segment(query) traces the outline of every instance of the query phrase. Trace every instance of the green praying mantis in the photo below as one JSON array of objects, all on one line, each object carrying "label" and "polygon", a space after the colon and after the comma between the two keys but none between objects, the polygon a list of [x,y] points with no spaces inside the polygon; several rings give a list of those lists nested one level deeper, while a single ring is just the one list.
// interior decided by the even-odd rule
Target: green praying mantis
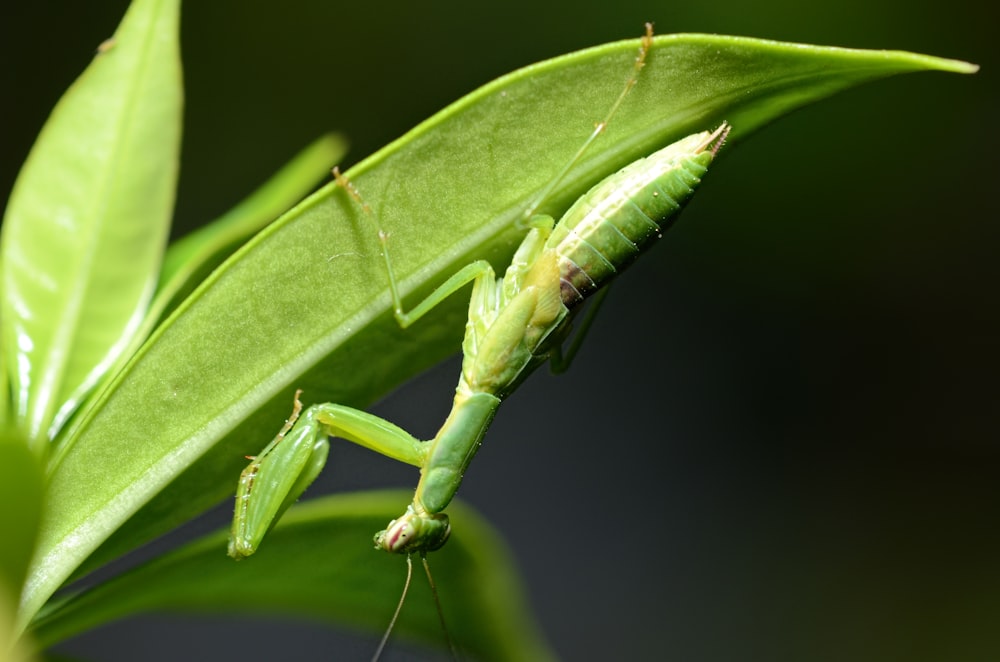
[{"label": "green praying mantis", "polygon": [[[405,311],[388,247],[389,237],[355,186],[335,168],[333,177],[376,228],[396,319],[404,330],[471,282],[472,286],[464,340],[462,368],[451,412],[433,439],[421,441],[394,424],[364,411],[332,403],[313,405],[304,410],[297,390],[292,413],[276,436],[247,466],[239,478],[228,552],[237,561],[254,553],[272,526],[322,470],[329,453],[329,437],[342,438],[421,469],[412,503],[374,537],[375,548],[407,555],[408,569],[402,598],[374,657],[378,659],[400,611],[410,579],[410,554],[420,553],[437,600],[425,555],[446,543],[451,529],[446,510],[501,403],[533,370],[548,360],[556,373],[566,368],[573,357],[611,280],[662,236],[694,192],[730,131],[728,124],[684,138],[602,180],[569,208],[560,220],[534,213],[591,145],[599,137],[638,80],[652,42],[652,27],[647,24],[631,76],[607,113],[572,158],[526,210],[523,218],[528,232],[499,280],[489,262],[477,260],[456,272],[409,312]],[[596,300],[581,320],[576,336],[569,340],[574,320],[584,302],[596,294]]]},{"label": "green praying mantis", "polygon": [[[433,439],[421,441],[394,424],[364,411],[332,403],[313,405],[304,410],[297,391],[292,413],[275,438],[248,465],[239,478],[228,553],[237,560],[252,555],[283,511],[295,501],[320,472],[328,455],[330,437],[345,439],[420,469],[420,478],[411,504],[374,537],[375,548],[408,555],[420,553],[426,566],[426,553],[441,548],[452,531],[445,509],[452,500],[502,401],[537,367],[549,360],[555,372],[565,369],[578,348],[599,301],[587,311],[574,338],[569,337],[582,303],[594,295],[603,295],[612,279],[661,237],[694,192],[730,131],[729,125],[690,135],[607,177],[574,203],[559,221],[535,211],[591,145],[598,138],[638,80],[652,42],[652,27],[647,24],[632,74],[607,113],[562,171],[548,184],[523,215],[527,233],[501,279],[497,278],[490,263],[480,259],[457,271],[408,313],[404,308],[388,246],[389,237],[353,183],[334,168],[334,178],[373,225],[379,240],[396,320],[404,330],[471,282],[472,288],[463,346],[463,364],[451,412]],[[378,657],[399,612],[399,607],[379,648]]]},{"label": "green praying mantis", "polygon": [[236,560],[252,555],[280,514],[300,496],[326,463],[330,437],[345,439],[422,470],[411,505],[374,537],[376,548],[395,553],[425,553],[442,547],[451,532],[445,512],[502,401],[538,366],[549,360],[556,372],[565,368],[577,349],[593,311],[593,306],[566,351],[562,350],[581,304],[594,294],[606,292],[608,283],[662,235],[691,196],[729,133],[729,124],[688,136],[604,179],[574,203],[559,221],[534,212],[607,125],[637,81],[652,42],[652,29],[648,23],[631,76],[604,118],[574,156],[524,214],[528,231],[502,278],[497,278],[490,264],[482,259],[460,269],[411,310],[405,312],[388,247],[388,237],[354,185],[335,168],[333,176],[376,227],[397,322],[404,330],[470,282],[472,290],[464,340],[462,369],[451,412],[433,439],[420,441],[398,426],[366,412],[331,403],[313,405],[304,411],[297,392],[293,412],[278,434],[240,475],[228,552]]}]

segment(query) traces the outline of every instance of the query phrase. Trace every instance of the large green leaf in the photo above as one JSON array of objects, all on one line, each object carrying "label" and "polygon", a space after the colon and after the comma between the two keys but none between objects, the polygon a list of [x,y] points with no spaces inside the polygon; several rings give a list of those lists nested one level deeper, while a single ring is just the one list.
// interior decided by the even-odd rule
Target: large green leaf
[{"label": "large green leaf", "polygon": [[178,43],[179,0],[139,0],[131,6],[114,38],[103,44],[93,62],[62,98],[44,127],[15,184],[3,223],[2,317],[4,349],[11,375],[16,423],[38,450],[43,450],[53,432],[126,346],[142,319],[156,281],[172,213],[177,176],[181,120],[181,76]]},{"label": "large green leaf", "polygon": [[[341,190],[330,185],[280,219],[235,254],[162,325],[68,439],[52,472],[37,553],[25,590],[23,617],[28,618],[99,545],[121,528],[91,562],[97,563],[164,531],[231,493],[245,456],[260,449],[287,415],[294,387],[304,388],[306,402],[328,400],[361,406],[456,349],[464,323],[464,301],[459,297],[404,333],[387,312],[388,296],[373,229]],[[621,89],[630,72],[638,43],[631,41],[603,46],[535,65],[495,81],[446,109],[351,170],[350,176],[385,223],[404,293],[425,292],[461,264],[482,256],[502,266],[522,235],[515,222],[532,198],[570,158]],[[730,120],[735,141],[789,110],[854,85],[901,72],[932,70],[971,72],[972,65],[911,54],[810,47],[731,37],[678,35],[658,38],[641,79],[610,127],[546,202],[545,211],[558,212],[602,176],[683,135]]]},{"label": "large green leaf", "polygon": [[[372,536],[412,498],[409,491],[355,493],[319,499],[292,508],[255,555],[237,563],[225,555],[226,531],[210,535],[64,602],[38,621],[34,636],[46,647],[71,636],[121,617],[151,611],[169,611],[286,614],[350,626],[381,635],[387,625],[401,591],[405,574],[403,557],[373,551]],[[449,509],[456,533],[446,546],[429,557],[451,637],[464,653],[480,660],[544,660],[552,657],[533,624],[527,604],[503,542],[482,518],[459,502]],[[394,633],[437,647],[445,643],[426,580],[418,561],[405,608]]]},{"label": "large green leaf", "polygon": [[317,139],[250,195],[221,217],[171,244],[165,256],[154,301],[146,318],[147,323],[153,324],[175,307],[215,268],[252,236],[305,197],[346,153],[347,144],[344,138],[336,134],[330,134]]}]

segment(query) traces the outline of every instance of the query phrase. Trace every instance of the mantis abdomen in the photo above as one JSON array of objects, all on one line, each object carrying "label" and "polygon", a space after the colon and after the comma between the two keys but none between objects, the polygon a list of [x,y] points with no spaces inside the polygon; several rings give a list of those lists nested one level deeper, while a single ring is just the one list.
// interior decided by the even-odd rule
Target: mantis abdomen
[{"label": "mantis abdomen", "polygon": [[546,243],[546,248],[557,252],[562,302],[570,310],[609,282],[661,236],[692,195],[729,131],[729,125],[724,123],[714,131],[694,134],[628,166],[597,184],[568,210],[553,230]]}]

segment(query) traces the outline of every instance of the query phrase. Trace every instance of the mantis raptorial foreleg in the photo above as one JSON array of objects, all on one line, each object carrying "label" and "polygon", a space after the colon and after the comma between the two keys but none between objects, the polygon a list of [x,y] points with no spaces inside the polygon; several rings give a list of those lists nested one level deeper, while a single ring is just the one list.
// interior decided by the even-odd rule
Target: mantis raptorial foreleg
[{"label": "mantis raptorial foreleg", "polygon": [[[334,404],[312,405],[300,419],[301,403],[297,391],[293,413],[277,436],[251,463],[243,472],[238,485],[235,515],[230,536],[229,555],[239,560],[254,553],[261,540],[282,512],[293,503],[316,477],[324,464],[328,453],[330,435],[354,442],[400,461],[419,467],[425,462],[426,445],[400,428],[380,418],[362,411]],[[282,495],[282,500],[259,498],[262,493]]]}]

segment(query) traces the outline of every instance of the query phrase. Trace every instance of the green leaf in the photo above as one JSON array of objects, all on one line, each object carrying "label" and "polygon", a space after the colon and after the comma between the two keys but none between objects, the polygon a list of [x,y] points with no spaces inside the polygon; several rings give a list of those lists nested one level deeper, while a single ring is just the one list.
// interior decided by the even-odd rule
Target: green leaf
[{"label": "green leaf", "polygon": [[45,125],[14,186],[3,224],[2,314],[4,350],[10,368],[16,423],[39,450],[128,343],[143,317],[155,285],[173,206],[178,164],[181,118],[181,78],[178,45],[179,0],[138,0],[129,10],[114,38],[103,44],[93,62],[62,98]]},{"label": "green leaf", "polygon": [[[374,551],[371,537],[412,499],[411,491],[340,494],[293,507],[255,555],[237,563],[225,555],[226,531],[210,535],[98,586],[54,608],[39,620],[33,634],[45,647],[118,618],[151,611],[177,611],[286,614],[355,627],[379,636],[385,630],[400,594],[405,576],[404,557]],[[482,660],[543,660],[553,657],[533,625],[517,576],[502,540],[479,515],[459,502],[449,508],[456,532],[443,549],[428,556],[451,636],[466,655]],[[409,595],[394,634],[435,646],[444,646],[443,634],[423,570],[417,561]]]},{"label": "green leaf", "polygon": [[[457,349],[468,303],[459,296],[403,333],[388,312],[389,299],[373,229],[341,189],[331,185],[312,196],[248,243],[208,279],[162,325],[66,441],[50,479],[49,502],[26,591],[24,616],[28,618],[103,541],[108,541],[87,565],[96,565],[172,527],[232,493],[246,456],[260,450],[287,416],[295,387],[304,388],[304,402],[329,401],[361,406]],[[631,71],[638,41],[607,45],[545,62],[503,77],[457,102],[351,170],[349,175],[390,232],[391,249],[404,294],[424,293],[473,257],[504,265],[523,233],[515,223],[535,194],[566,164],[622,88]],[[819,48],[731,37],[679,35],[660,37],[639,82],[610,127],[546,202],[542,211],[558,213],[596,181],[625,164],[684,135],[731,121],[735,141],[789,110],[854,85],[898,73],[927,70],[973,72],[972,65],[905,53]]]}]

